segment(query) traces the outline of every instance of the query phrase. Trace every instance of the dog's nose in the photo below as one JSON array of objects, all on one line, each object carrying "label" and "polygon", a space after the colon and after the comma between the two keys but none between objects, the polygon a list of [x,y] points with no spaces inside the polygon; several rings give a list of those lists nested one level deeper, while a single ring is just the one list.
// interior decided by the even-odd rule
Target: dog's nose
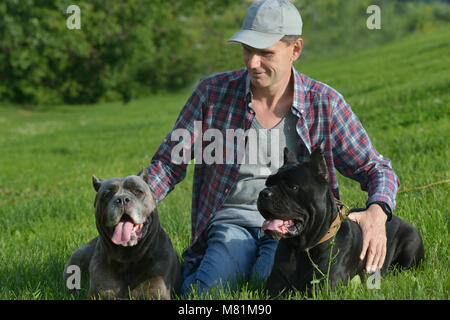
[{"label": "dog's nose", "polygon": [[268,189],[263,189],[260,193],[262,197],[267,198],[271,198],[273,194],[272,191],[271,191]]},{"label": "dog's nose", "polygon": [[124,205],[128,204],[131,200],[128,196],[124,195],[123,196],[119,196],[116,200],[117,201],[115,201],[117,205]]}]

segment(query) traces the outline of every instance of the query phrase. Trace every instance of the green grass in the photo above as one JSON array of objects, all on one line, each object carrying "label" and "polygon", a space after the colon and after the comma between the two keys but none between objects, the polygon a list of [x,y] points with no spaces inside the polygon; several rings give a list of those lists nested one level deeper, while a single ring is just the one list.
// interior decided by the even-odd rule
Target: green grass
[{"label": "green grass", "polygon": [[[0,262],[0,299],[85,299],[87,295],[87,279],[83,279],[84,289],[73,293],[67,292],[61,278],[64,265],[73,251],[96,235],[93,206],[95,194],[91,184],[91,174],[104,178],[136,174],[143,165],[148,165],[153,154],[172,126],[189,93],[185,91],[175,94],[161,94],[127,104],[113,103],[90,106],[65,106],[35,109],[0,106]],[[299,61],[296,66],[298,70],[315,79],[325,82],[340,91],[361,120],[378,151],[392,160],[394,168],[402,183],[401,189],[414,188],[450,178],[449,153],[450,128],[449,123],[449,96],[450,72],[448,55],[450,27],[430,33],[419,34],[382,47],[333,58]],[[449,273],[449,183],[442,183],[425,189],[408,191],[397,195],[398,204],[395,214],[414,224],[422,234],[427,257],[418,270],[388,273],[383,280],[380,290],[368,290],[364,283],[353,282],[333,290],[316,290],[315,299],[448,299],[450,282]],[[189,166],[187,177],[159,206],[161,221],[180,255],[189,243],[192,170]],[[363,206],[367,196],[359,189],[359,184],[339,176],[342,200],[352,206]],[[265,294],[244,284],[240,291],[229,294],[222,292],[219,296],[206,298],[231,299],[266,299]],[[297,299],[305,298],[300,292],[292,292],[288,298]]]}]

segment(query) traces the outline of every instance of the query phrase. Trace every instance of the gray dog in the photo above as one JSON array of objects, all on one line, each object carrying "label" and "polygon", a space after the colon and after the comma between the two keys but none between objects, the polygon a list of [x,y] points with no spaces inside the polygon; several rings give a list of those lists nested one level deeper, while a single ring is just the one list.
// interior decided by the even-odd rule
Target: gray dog
[{"label": "gray dog", "polygon": [[65,267],[63,277],[65,284],[69,275],[66,269],[72,265],[77,265],[84,274],[89,274],[90,280],[89,298],[122,299],[131,297],[141,299],[170,299],[171,293],[177,290],[180,284],[181,266],[177,254],[172,245],[171,240],[160,225],[156,205],[155,197],[148,186],[148,173],[144,168],[139,175],[103,180],[93,176],[93,185],[97,193],[95,200],[95,209],[96,227],[100,235],[81,247],[72,254]]}]

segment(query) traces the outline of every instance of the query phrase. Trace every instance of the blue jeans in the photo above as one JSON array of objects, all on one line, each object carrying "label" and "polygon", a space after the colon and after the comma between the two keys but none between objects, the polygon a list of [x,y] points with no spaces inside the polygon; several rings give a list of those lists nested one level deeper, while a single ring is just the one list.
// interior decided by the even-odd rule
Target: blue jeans
[{"label": "blue jeans", "polygon": [[230,224],[218,224],[212,226],[208,232],[208,247],[201,261],[197,266],[193,267],[186,265],[183,276],[183,282],[180,291],[180,295],[188,295],[192,290],[196,290],[197,295],[203,294],[209,291],[213,294],[216,289],[228,289],[236,290],[240,281],[250,281],[252,285],[261,288],[269,276],[272,269],[275,252],[279,241],[270,239],[262,233],[261,228],[246,227]]}]

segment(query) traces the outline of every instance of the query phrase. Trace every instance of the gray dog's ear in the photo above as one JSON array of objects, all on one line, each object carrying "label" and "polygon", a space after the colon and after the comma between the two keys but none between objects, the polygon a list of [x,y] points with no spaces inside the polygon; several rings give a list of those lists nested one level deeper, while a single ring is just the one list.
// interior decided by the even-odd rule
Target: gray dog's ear
[{"label": "gray dog's ear", "polygon": [[292,163],[296,163],[298,162],[294,154],[286,147],[284,149],[284,164]]},{"label": "gray dog's ear", "polygon": [[329,181],[329,173],[328,168],[324,154],[320,147],[315,149],[312,153],[310,158],[310,162],[315,169],[317,173],[321,176],[327,181]]},{"label": "gray dog's ear", "polygon": [[92,177],[93,186],[96,191],[97,193],[99,189],[101,184],[104,180],[96,177],[94,174]]},{"label": "gray dog's ear", "polygon": [[143,179],[148,185],[149,181],[148,171],[146,167],[142,167],[142,169],[137,175]]}]

